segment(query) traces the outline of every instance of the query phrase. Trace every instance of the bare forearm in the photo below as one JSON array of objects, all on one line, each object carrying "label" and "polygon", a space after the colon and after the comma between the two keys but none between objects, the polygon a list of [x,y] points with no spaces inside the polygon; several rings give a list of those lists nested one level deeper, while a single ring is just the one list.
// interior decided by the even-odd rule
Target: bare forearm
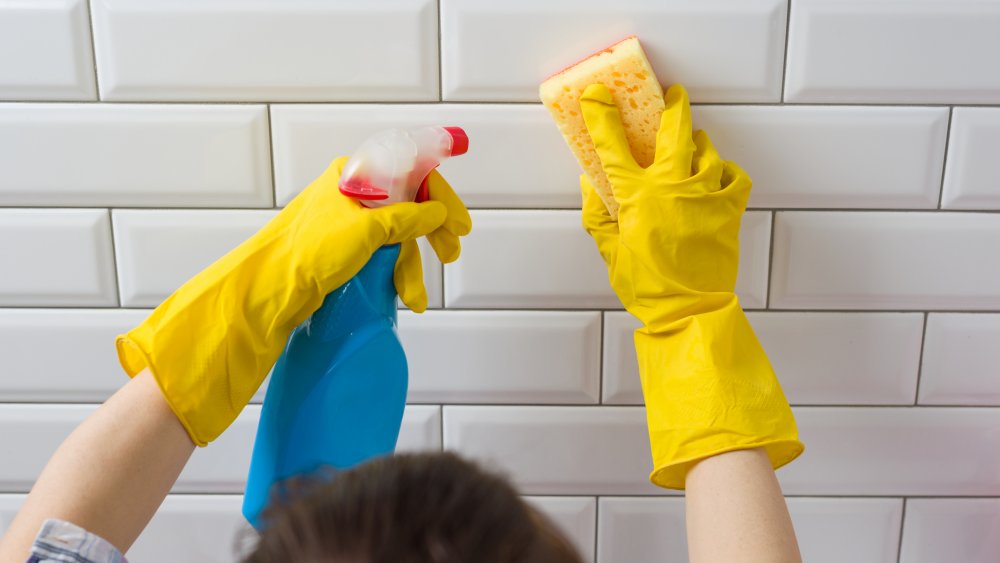
[{"label": "bare forearm", "polygon": [[686,480],[686,508],[689,555],[691,563],[800,563],[801,559],[795,535],[785,501],[768,457],[762,449],[730,452],[705,459],[691,469]]},{"label": "bare forearm", "polygon": [[150,373],[144,370],[125,385],[89,417],[62,443],[37,480],[25,503],[0,542],[0,561],[24,561],[34,538],[45,518],[57,518],[71,522],[105,538],[124,553],[135,541],[162,502],[192,453],[194,445],[164,399]]}]

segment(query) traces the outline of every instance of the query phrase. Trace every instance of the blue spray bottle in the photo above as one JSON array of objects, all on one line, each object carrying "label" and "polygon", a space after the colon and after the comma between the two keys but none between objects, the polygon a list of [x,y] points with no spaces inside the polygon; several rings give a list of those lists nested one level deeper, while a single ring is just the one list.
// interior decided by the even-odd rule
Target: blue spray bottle
[{"label": "blue spray bottle", "polygon": [[[283,484],[289,478],[312,474],[324,468],[344,470],[375,457],[389,454],[395,449],[404,409],[408,378],[406,358],[397,334],[396,291],[392,280],[400,245],[390,245],[377,250],[358,274],[330,294],[314,314],[293,331],[272,372],[263,406],[253,451],[243,505],[243,514],[258,531],[265,525],[260,514],[275,496],[284,495]],[[458,127],[427,127],[410,131],[386,130],[366,140],[346,164],[340,181],[340,191],[370,207],[426,199],[426,176],[444,159],[466,153],[469,137]]]}]

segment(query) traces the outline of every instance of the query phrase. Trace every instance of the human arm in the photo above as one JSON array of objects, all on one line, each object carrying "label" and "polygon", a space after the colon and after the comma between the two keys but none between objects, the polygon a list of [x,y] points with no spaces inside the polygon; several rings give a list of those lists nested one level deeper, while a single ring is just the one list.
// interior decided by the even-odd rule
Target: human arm
[{"label": "human arm", "polygon": [[692,132],[689,101],[685,89],[677,84],[667,91],[652,165],[643,169],[634,160],[613,99],[605,86],[596,83],[583,91],[581,106],[587,127],[621,209],[615,221],[585,177],[581,178],[583,222],[608,266],[610,283],[627,310],[643,323],[634,336],[653,458],[652,482],[662,487],[688,490],[690,548],[693,561],[795,561],[798,557],[794,534],[773,470],[797,457],[803,450],[791,411],[765,353],[746,318],[735,292],[740,221],[751,189],[750,177],[734,163],[723,161],[704,131]]},{"label": "human arm", "polygon": [[785,501],[770,460],[761,448],[729,452],[706,458],[692,467],[686,477],[686,512],[689,558],[692,563],[734,562],[749,563],[801,563],[801,558],[795,534]]},{"label": "human arm", "polygon": [[170,490],[194,449],[194,444],[168,405],[148,370],[143,370],[114,394],[71,433],[53,455],[33,486],[30,493],[0,542],[0,561],[21,563],[27,558],[30,547],[44,520],[54,518],[70,522],[104,538],[124,553],[141,533]]}]

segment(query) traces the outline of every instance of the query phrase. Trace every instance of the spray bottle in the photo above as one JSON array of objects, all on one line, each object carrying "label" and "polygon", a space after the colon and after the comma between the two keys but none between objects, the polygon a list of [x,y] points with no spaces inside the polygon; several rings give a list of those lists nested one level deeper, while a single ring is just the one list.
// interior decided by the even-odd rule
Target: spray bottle
[{"label": "spray bottle", "polygon": [[[320,308],[292,333],[271,374],[254,445],[242,513],[255,528],[262,529],[261,511],[275,498],[282,498],[293,479],[313,475],[322,470],[345,470],[367,460],[393,452],[399,433],[407,391],[408,373],[405,355],[397,334],[396,291],[392,280],[400,245],[389,245],[378,249],[359,273],[325,298]],[[445,159],[467,152],[468,136],[458,127],[427,127],[408,131],[390,129],[368,138],[346,163],[339,186],[341,192],[369,207],[427,199],[427,175]]]}]

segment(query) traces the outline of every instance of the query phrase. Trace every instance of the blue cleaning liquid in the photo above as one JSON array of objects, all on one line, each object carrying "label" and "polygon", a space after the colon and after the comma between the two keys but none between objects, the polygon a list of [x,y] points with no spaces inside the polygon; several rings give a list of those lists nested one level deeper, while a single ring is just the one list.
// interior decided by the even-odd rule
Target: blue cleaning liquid
[{"label": "blue cleaning liquid", "polygon": [[393,271],[399,252],[399,244],[379,248],[357,275],[326,297],[320,309],[294,330],[273,370],[263,406],[253,451],[243,505],[243,514],[256,529],[262,530],[261,512],[270,502],[273,494],[280,494],[282,482],[291,477],[314,474],[323,468],[347,469],[372,458],[393,453],[397,441],[405,404],[408,371],[404,352],[397,335],[396,291],[393,282]]}]

